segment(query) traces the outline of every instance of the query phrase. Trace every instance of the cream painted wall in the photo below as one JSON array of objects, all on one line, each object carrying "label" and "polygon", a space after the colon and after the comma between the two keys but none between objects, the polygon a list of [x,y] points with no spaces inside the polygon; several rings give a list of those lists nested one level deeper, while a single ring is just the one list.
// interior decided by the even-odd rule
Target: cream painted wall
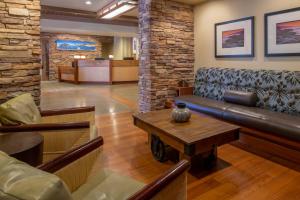
[{"label": "cream painted wall", "polygon": [[[292,8],[300,6],[300,0],[213,0],[197,5],[194,10],[195,14],[194,20],[195,26],[195,69],[202,67],[220,67],[243,68],[261,69],[290,70],[300,70],[300,57],[278,57],[268,58],[264,57],[264,14],[270,12]],[[220,22],[242,18],[255,15],[255,58],[226,58],[216,59],[214,55],[214,24]]]}]

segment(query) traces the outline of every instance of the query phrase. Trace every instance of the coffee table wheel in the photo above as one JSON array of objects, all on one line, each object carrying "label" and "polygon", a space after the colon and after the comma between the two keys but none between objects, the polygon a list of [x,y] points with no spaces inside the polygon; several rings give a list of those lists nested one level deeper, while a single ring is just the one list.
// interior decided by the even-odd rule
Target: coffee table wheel
[{"label": "coffee table wheel", "polygon": [[151,151],[153,156],[156,160],[160,162],[164,162],[168,160],[168,159],[167,155],[171,148],[169,145],[165,145],[160,139],[159,137],[155,135],[151,135]]}]

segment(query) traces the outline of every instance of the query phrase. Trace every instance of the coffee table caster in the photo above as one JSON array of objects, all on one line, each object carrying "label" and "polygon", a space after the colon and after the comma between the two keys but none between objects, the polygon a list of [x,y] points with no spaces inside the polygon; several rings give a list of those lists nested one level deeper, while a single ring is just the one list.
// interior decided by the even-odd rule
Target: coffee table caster
[{"label": "coffee table caster", "polygon": [[153,156],[156,160],[160,162],[164,162],[168,160],[168,153],[171,149],[172,148],[168,145],[164,144],[164,142],[162,142],[158,136],[152,134],[151,137],[151,151]]},{"label": "coffee table caster", "polygon": [[169,160],[175,163],[179,162],[179,153],[177,150],[166,144],[163,141],[162,142],[158,136],[152,134],[151,137],[151,151],[153,156],[157,161],[162,162]]}]

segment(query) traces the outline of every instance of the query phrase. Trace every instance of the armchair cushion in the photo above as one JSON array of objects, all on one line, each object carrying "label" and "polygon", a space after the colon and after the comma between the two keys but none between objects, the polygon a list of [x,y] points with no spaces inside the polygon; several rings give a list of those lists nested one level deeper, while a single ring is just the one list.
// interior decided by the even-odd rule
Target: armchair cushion
[{"label": "armchair cushion", "polygon": [[97,199],[106,200],[113,200],[126,199],[146,185],[142,183],[128,177],[120,175],[105,169],[103,170],[95,176],[94,176],[72,194],[74,200],[99,200]]},{"label": "armchair cushion", "polygon": [[21,95],[10,100],[0,105],[0,123],[4,125],[11,125],[28,124],[39,123],[41,120],[41,116],[39,110],[34,101],[33,97],[28,93]]},{"label": "armchair cushion", "polygon": [[63,182],[56,176],[32,167],[11,157],[0,151],[0,199],[15,200],[72,200],[72,197],[69,191]]}]

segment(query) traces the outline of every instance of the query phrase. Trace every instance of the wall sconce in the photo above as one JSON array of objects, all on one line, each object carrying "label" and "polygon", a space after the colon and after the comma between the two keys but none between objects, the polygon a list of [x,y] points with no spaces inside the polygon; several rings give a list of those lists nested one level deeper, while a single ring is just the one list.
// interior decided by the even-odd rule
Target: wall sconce
[{"label": "wall sconce", "polygon": [[112,55],[110,55],[108,56],[111,61],[114,57],[113,55]]}]

